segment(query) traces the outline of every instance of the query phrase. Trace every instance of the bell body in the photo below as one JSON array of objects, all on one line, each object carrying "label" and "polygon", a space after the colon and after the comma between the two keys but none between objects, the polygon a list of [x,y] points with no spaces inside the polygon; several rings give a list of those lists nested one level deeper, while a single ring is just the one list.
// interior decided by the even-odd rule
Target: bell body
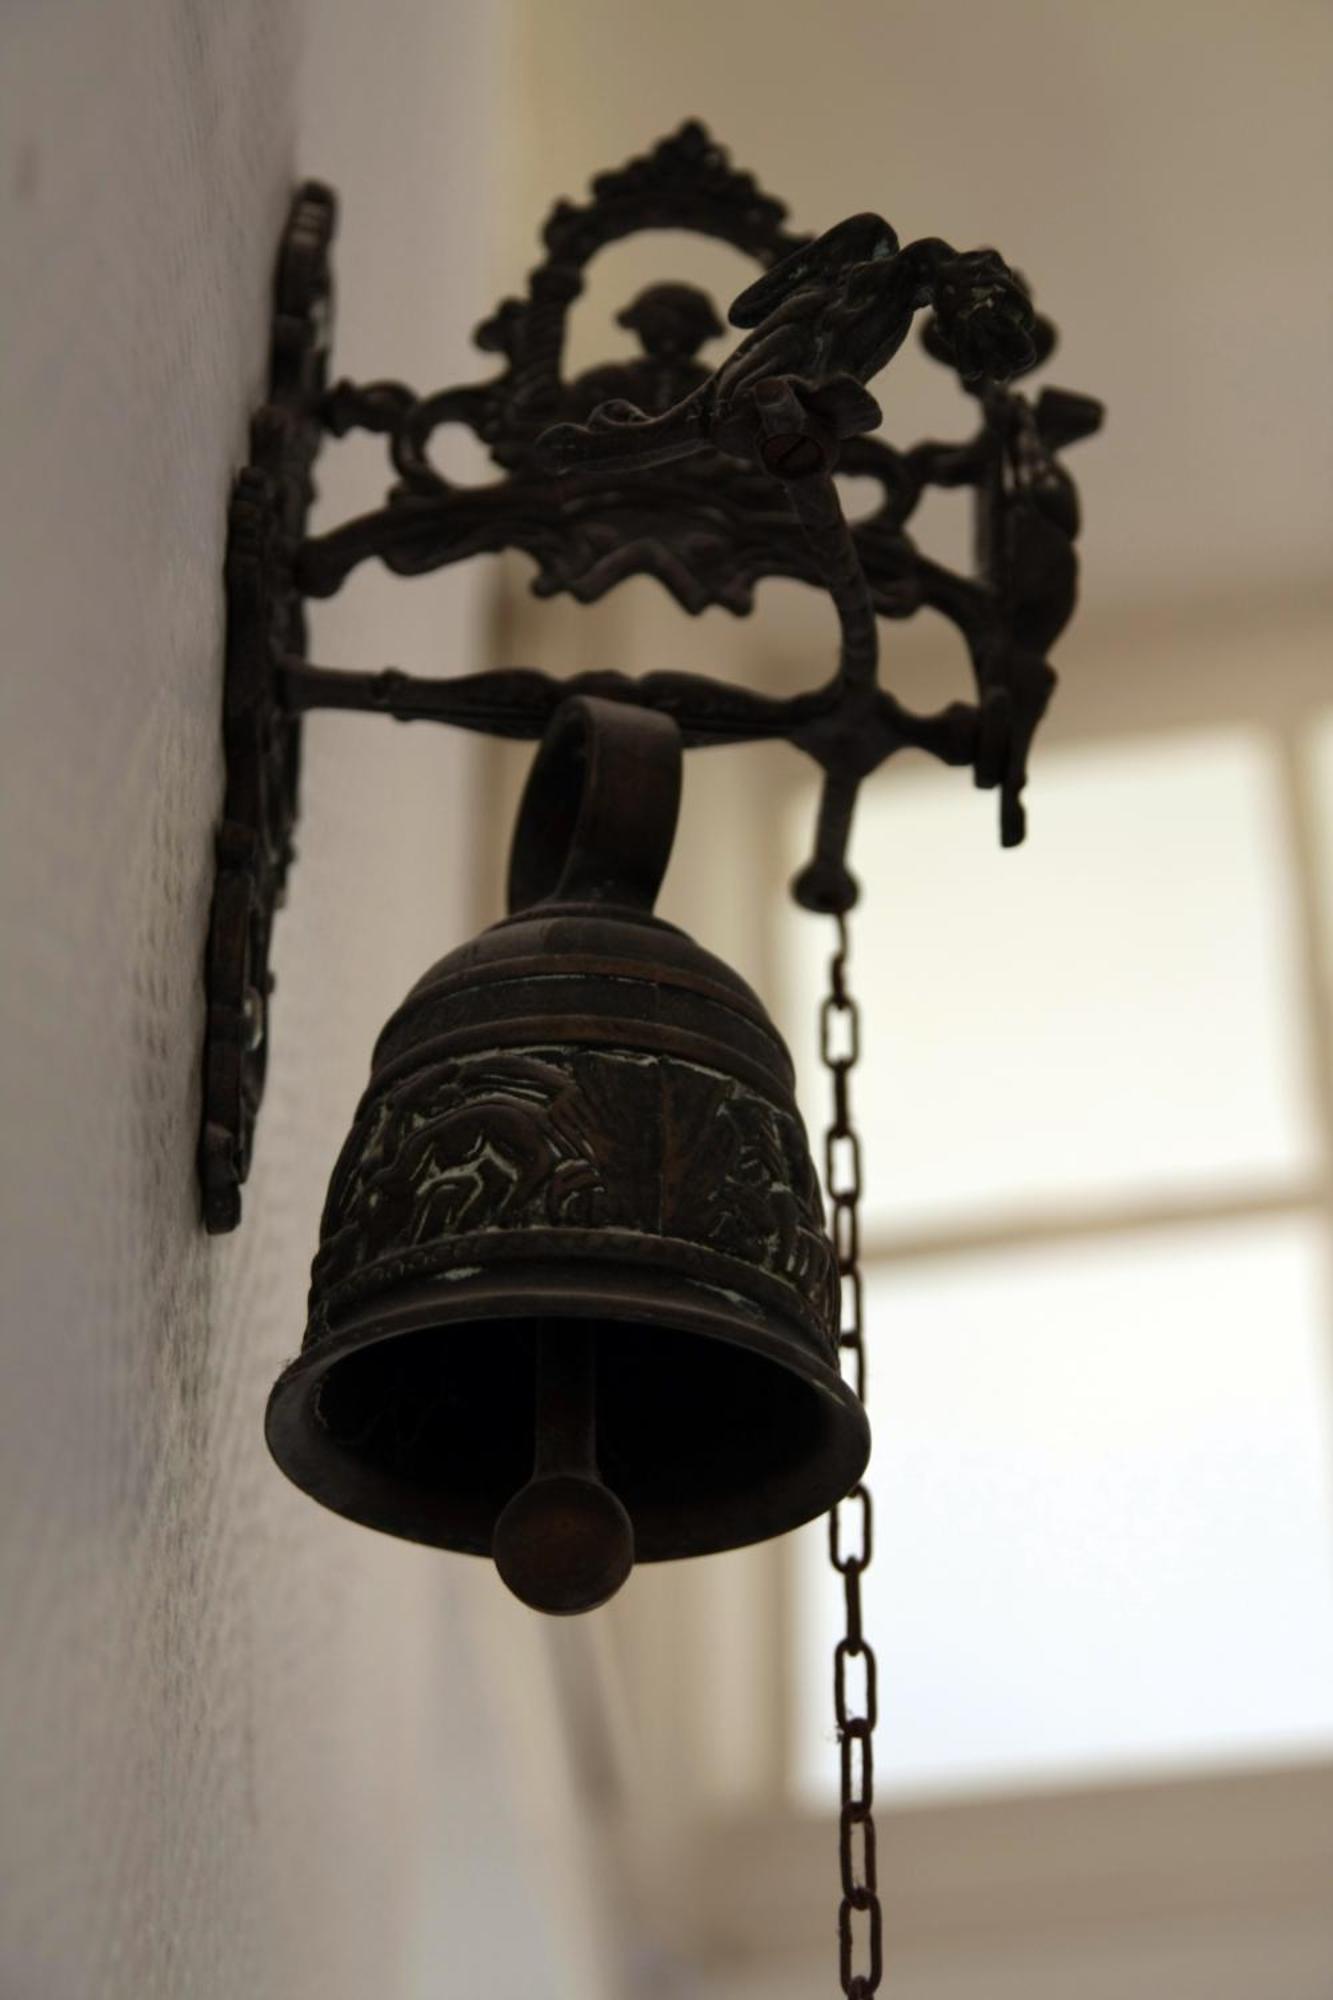
[{"label": "bell body", "polygon": [[785,1048],[755,995],[732,970],[649,910],[660,866],[639,870],[602,834],[598,867],[566,865],[544,880],[541,841],[561,842],[560,788],[533,783],[514,866],[547,892],[438,963],[415,986],[378,1038],[370,1082],[331,1182],[313,1273],[306,1343],[271,1395],[267,1431],[274,1457],[300,1486],[346,1516],[406,1537],[478,1554],[491,1553],[498,1518],[533,1473],[539,1342],[575,1326],[596,1367],[596,1470],[629,1514],[638,1561],[705,1553],[778,1534],[832,1505],[860,1477],[870,1448],[863,1410],[837,1369],[838,1281]]}]

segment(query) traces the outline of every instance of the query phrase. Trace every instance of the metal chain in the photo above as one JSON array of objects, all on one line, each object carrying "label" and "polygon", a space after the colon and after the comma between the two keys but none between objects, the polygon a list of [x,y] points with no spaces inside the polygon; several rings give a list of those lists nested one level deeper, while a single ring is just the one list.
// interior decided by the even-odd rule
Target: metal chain
[{"label": "metal chain", "polygon": [[[868,1486],[859,1482],[829,1517],[830,1558],[845,1587],[845,1625],[834,1655],[834,1701],[841,1756],[839,1963],[841,1988],[848,2000],[871,2000],[883,1979],[883,1918],[878,1888],[874,1793],[873,1738],[878,1712],[878,1664],[862,1623],[861,1580],[873,1557],[873,1506]],[[849,933],[845,914],[837,914],[837,944],[830,963],[830,985],[820,1011],[820,1053],[832,1083],[832,1117],[825,1136],[825,1179],[831,1208],[830,1227],[841,1285],[840,1351],[851,1358],[851,1379],[863,1403],[867,1385],[859,1227],[862,1174],[861,1142],[851,1120],[849,1077],[860,1057],[860,1013],[848,986]]]}]

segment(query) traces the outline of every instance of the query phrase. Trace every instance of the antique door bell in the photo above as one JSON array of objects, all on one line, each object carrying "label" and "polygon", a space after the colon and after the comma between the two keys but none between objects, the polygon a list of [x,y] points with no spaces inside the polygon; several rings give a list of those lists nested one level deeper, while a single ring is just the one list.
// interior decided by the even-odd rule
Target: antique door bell
[{"label": "antique door bell", "polygon": [[268,1439],[283,1470],[321,1501],[376,1528],[494,1558],[507,1584],[537,1609],[574,1613],[605,1601],[635,1561],[706,1553],[781,1532],[828,1508],[860,1478],[870,1446],[864,1409],[837,1371],[837,1278],[785,1048],[752,991],[720,961],[651,912],[674,836],[680,785],[681,733],[668,715],[579,696],[558,708],[530,775],[513,844],[508,917],[428,970],[381,1033],[367,1090],[331,1183],[314,1270],[306,1348],[273,1390]]},{"label": "antique door bell", "polygon": [[[269,933],[292,853],[302,714],[318,707],[374,711],[540,742],[513,840],[508,917],[428,970],[386,1026],[325,1207],[304,1346],[270,1396],[267,1437],[279,1465],[308,1493],[351,1518],[414,1540],[492,1557],[512,1590],[545,1612],[581,1612],[613,1595],[635,1562],[706,1553],[779,1534],[825,1510],[848,1609],[835,1667],[843,1794],[842,1990],[871,1995],[883,1974],[871,1811],[875,1665],[861,1622],[860,1581],[872,1553],[859,1244],[860,1151],[848,1097],[860,1031],[848,980],[847,916],[859,893],[845,861],[858,786],[900,748],[917,747],[999,791],[1002,843],[1021,842],[1027,752],[1056,680],[1047,658],[1076,604],[1079,507],[1061,452],[1101,425],[1098,402],[1049,387],[1031,400],[1014,385],[1053,352],[1055,330],[998,252],[900,240],[878,214],[858,214],[814,238],[788,232],[785,212],[693,122],[547,217],[544,260],[474,336],[500,363],[491,379],[421,397],[397,381],[327,383],[334,196],[314,183],[296,194],[277,263],[270,383],[232,499],[227,557],[226,790],[207,957],[208,1016],[199,1176],[207,1228],[236,1228],[269,1047]],[[505,667],[447,679],[319,668],[307,659],[304,610],[372,555],[403,576],[512,547],[535,562],[534,592],[592,602],[631,574],[654,575],[685,610],[749,611],[759,578],[786,576],[828,591],[841,634],[835,672],[788,700],[684,672],[551,674]],[[813,855],[792,886],[797,901],[838,926],[820,1034],[834,1105],[824,1147],[828,1231],[782,1040],[745,982],[652,910],[676,827],[682,749],[764,739],[794,744],[824,773]],[[653,284],[619,314],[642,353],[566,378],[566,322],[588,261],[613,240],[666,228],[727,241],[761,269],[728,315],[745,336],[710,370],[698,353],[724,332],[709,298],[688,283]],[[900,451],[876,433],[882,413],[869,389],[921,312],[923,345],[975,402],[970,435]],[[878,624],[928,607],[952,620],[967,649],[976,697],[921,716],[880,685]],[[354,429],[384,435],[396,479],[383,506],[316,536],[307,527],[318,450]],[[913,509],[932,485],[972,490],[977,562],[968,575],[931,560],[908,533]],[[480,487],[452,482],[430,458],[434,430],[461,422],[487,446],[498,476]],[[879,486],[875,511],[849,523],[835,477],[841,471]]]}]

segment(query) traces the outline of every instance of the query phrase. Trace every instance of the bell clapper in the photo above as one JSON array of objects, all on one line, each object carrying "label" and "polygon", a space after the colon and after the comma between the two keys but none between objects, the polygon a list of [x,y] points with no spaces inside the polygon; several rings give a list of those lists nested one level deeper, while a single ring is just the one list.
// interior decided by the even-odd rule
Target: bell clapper
[{"label": "bell clapper", "polygon": [[502,1579],[511,1591],[532,1608],[557,1615],[585,1612],[607,1601],[625,1582],[634,1564],[634,1528],[622,1503],[602,1482],[597,1466],[595,1333],[590,1323],[567,1321],[542,1323],[536,1334],[535,1442],[533,1476],[505,1506],[494,1528],[492,1555]]}]

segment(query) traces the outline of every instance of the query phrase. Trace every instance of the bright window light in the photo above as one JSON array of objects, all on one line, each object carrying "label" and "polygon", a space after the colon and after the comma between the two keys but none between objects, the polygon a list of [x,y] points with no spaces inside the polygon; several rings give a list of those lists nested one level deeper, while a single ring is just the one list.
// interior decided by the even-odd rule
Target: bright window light
[{"label": "bright window light", "polygon": [[[868,1285],[877,1549],[866,1584],[868,1626],[880,1652],[881,1725],[875,1760],[886,1795],[1003,1789],[1294,1756],[1333,1749],[1333,1504],[1325,1228],[1320,1216],[1292,1217],[916,1263],[878,1273]],[[796,1780],[807,1801],[827,1804],[836,1780],[828,1664],[841,1606],[821,1524],[804,1532],[798,1554]]]},{"label": "bright window light", "polygon": [[[1259,732],[1228,730],[1044,750],[1029,797],[1033,836],[1023,849],[1000,852],[994,833],[995,798],[961,790],[958,773],[899,766],[863,791],[853,861],[866,889],[863,915],[854,932],[857,986],[866,1006],[866,1050],[857,1090],[867,1158],[867,1220],[899,1230],[985,1216],[1294,1187],[1316,1170],[1317,1144],[1293,996],[1295,955],[1280,771]],[[796,913],[781,961],[788,984],[784,1019],[799,1063],[807,1116],[819,1123],[827,1091],[813,1064],[815,1016],[824,966],[808,920]],[[814,799],[805,791],[791,813],[793,861],[808,841]]]}]

